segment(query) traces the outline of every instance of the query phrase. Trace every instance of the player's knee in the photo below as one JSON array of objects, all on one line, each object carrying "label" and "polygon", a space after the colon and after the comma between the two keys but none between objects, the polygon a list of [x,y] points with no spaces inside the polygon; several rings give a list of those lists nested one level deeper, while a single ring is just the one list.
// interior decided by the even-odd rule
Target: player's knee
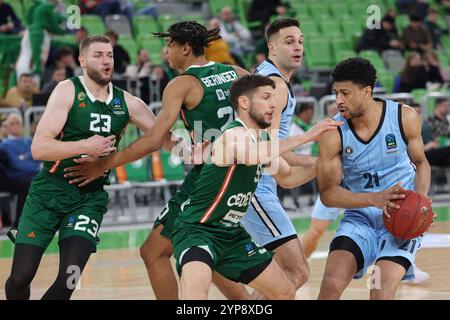
[{"label": "player's knee", "polygon": [[342,293],[344,289],[340,284],[340,280],[332,277],[327,277],[325,276],[322,282],[319,297],[319,299],[325,299],[329,298],[334,299],[339,298]]},{"label": "player's knee", "polygon": [[296,289],[298,289],[303,285],[306,283],[309,278],[310,273],[309,266],[306,262],[304,265],[297,267],[297,268],[293,276],[292,278],[291,276],[291,281],[294,285]]},{"label": "player's knee", "polygon": [[280,300],[294,300],[295,298],[296,290],[295,286],[292,283],[288,282],[283,286],[283,290],[281,290],[278,292],[276,292],[273,298],[273,299]]},{"label": "player's knee", "polygon": [[315,240],[319,240],[322,237],[326,230],[325,228],[321,228],[316,226],[314,228],[314,226],[307,232],[309,232],[309,236]]},{"label": "player's knee", "polygon": [[395,298],[395,292],[396,290],[394,286],[391,286],[389,285],[381,289],[372,289],[370,292],[370,299],[373,300],[391,300]]},{"label": "player's knee", "polygon": [[11,275],[8,281],[11,286],[17,288],[23,288],[28,286],[31,282],[33,278],[33,275],[26,272],[19,272],[21,273],[16,273]]}]

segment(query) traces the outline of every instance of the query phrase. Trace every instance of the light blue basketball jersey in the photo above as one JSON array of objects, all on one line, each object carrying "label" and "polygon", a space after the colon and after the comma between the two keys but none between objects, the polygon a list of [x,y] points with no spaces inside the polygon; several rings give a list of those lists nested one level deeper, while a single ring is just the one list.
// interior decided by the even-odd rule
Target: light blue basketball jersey
[{"label": "light blue basketball jersey", "polygon": [[[270,59],[267,59],[256,68],[255,73],[267,76],[277,76],[283,79],[288,87],[289,91],[286,105],[283,110],[281,115],[279,129],[279,139],[286,139],[289,135],[289,130],[292,116],[295,110],[296,104],[296,99],[288,80],[284,78],[280,72],[274,64]],[[256,192],[264,190],[265,191],[273,191],[276,195],[276,183],[273,177],[263,172],[263,175],[266,175],[265,179],[261,179],[258,184]]]},{"label": "light blue basketball jersey", "polygon": [[[383,109],[380,123],[376,131],[368,141],[363,141],[356,133],[351,123],[346,120],[342,115],[338,114],[333,118],[344,123],[339,129],[341,135],[342,151],[342,160],[344,176],[342,183],[343,187],[354,193],[373,192],[380,192],[393,186],[399,181],[404,189],[414,190],[415,167],[407,154],[407,142],[403,130],[401,120],[401,107],[395,101],[374,99],[383,102]],[[382,210],[374,207],[358,209],[346,209],[345,214],[359,220],[364,218],[373,228],[380,229],[384,227],[382,219]]]}]

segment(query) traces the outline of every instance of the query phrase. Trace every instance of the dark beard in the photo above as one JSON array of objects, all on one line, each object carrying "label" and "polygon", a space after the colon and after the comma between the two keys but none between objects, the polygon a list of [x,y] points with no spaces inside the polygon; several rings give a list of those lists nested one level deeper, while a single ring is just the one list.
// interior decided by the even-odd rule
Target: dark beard
[{"label": "dark beard", "polygon": [[264,115],[263,115],[260,117],[252,112],[253,108],[252,106],[249,113],[251,119],[254,120],[259,128],[264,129],[268,128],[271,124],[272,123],[268,123],[264,118]]},{"label": "dark beard", "polygon": [[87,69],[87,73],[90,78],[96,83],[99,85],[104,86],[108,85],[112,78],[112,73],[110,78],[106,80],[105,79],[101,77],[100,72],[93,70]]}]

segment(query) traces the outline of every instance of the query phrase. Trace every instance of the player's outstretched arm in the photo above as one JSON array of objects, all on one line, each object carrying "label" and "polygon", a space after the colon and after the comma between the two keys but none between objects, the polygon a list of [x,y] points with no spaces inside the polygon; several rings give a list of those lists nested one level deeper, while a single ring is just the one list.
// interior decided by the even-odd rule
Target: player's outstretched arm
[{"label": "player's outstretched arm", "polygon": [[409,157],[416,167],[415,186],[415,190],[425,196],[427,196],[430,187],[431,173],[431,169],[424,153],[424,147],[421,132],[421,119],[415,110],[409,106],[403,105],[402,108],[402,123],[408,144],[407,148]]},{"label": "player's outstretched arm", "polygon": [[107,154],[115,150],[114,145],[115,136],[103,137],[98,135],[94,135],[88,139],[76,141],[69,141],[65,142],[57,140],[57,136],[63,134],[63,129],[74,100],[75,90],[73,83],[69,80],[65,80],[57,85],[50,97],[44,113],[38,124],[31,148],[32,155],[35,160],[50,161],[55,161],[72,157],[84,154],[96,156]]},{"label": "player's outstretched arm", "polygon": [[170,130],[175,122],[178,116],[182,106],[188,94],[191,87],[191,81],[186,81],[186,77],[181,76],[174,79],[168,84],[164,91],[162,99],[162,107],[160,112],[156,118],[154,124],[150,130],[139,138],[129,146],[123,150],[114,154],[105,161],[104,166],[105,170],[120,166],[139,159],[150,153],[160,149],[166,140]]},{"label": "player's outstretched arm", "polygon": [[[143,134],[149,134],[155,123],[156,117],[146,104],[140,98],[136,97],[125,91],[124,93],[129,112],[130,122],[134,124],[141,130]],[[176,144],[179,137],[174,135],[169,131],[164,138],[163,142],[162,147],[168,151],[171,151]]]},{"label": "player's outstretched arm", "polygon": [[291,167],[283,157],[279,157],[271,162],[270,166],[265,170],[269,173],[276,179],[280,186],[286,189],[290,189],[304,184],[312,180],[316,175],[316,166],[308,167]]},{"label": "player's outstretched arm", "polygon": [[255,141],[256,132],[240,127],[228,130],[221,136],[216,141],[213,147],[213,161],[216,165],[223,166],[228,166],[237,163],[248,165],[267,164],[274,160],[282,154],[288,151],[296,148],[306,143],[317,140],[322,133],[329,130],[334,130],[343,123],[329,119],[321,121],[302,136],[293,136],[283,140]]}]

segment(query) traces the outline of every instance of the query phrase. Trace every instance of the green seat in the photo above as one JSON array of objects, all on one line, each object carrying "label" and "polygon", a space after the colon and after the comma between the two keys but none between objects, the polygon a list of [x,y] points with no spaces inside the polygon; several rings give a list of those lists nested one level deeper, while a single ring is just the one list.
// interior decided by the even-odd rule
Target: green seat
[{"label": "green seat", "polygon": [[150,158],[151,157],[147,156],[143,158],[130,163],[125,164],[125,168],[127,176],[127,180],[131,182],[146,182],[150,180],[151,179],[149,169],[149,160]]},{"label": "green seat", "polygon": [[330,39],[331,46],[334,58],[335,63],[336,63],[342,60],[338,55],[341,52],[352,52],[353,54],[353,48],[352,43],[349,39],[345,38],[337,37],[335,37]]},{"label": "green seat", "polygon": [[139,46],[137,42],[132,38],[121,36],[120,38],[119,36],[118,44],[120,44],[127,52],[130,58],[132,64],[136,63],[137,54],[139,49]]},{"label": "green seat", "polygon": [[305,36],[308,36],[312,34],[318,34],[320,33],[318,25],[316,21],[311,19],[312,20],[308,20],[304,19],[306,20],[300,21],[300,27],[302,31]]},{"label": "green seat", "polygon": [[329,19],[323,19],[319,21],[319,24],[322,34],[331,37],[342,36],[343,34],[341,27],[340,21],[339,20]]},{"label": "green seat", "polygon": [[363,30],[359,21],[355,19],[344,19],[341,23],[343,33],[345,36],[350,38],[351,37],[356,33],[360,33],[361,34]]},{"label": "green seat", "polygon": [[340,18],[349,17],[351,16],[351,12],[347,3],[343,2],[332,2],[329,9],[332,15],[336,18]]},{"label": "green seat", "polygon": [[105,26],[100,16],[94,15],[82,15],[81,18],[81,25],[87,29],[89,35],[100,34],[105,34]]},{"label": "green seat", "polygon": [[219,15],[222,8],[224,7],[228,7],[232,8],[234,12],[238,11],[236,10],[237,4],[235,0],[210,0],[209,3],[209,5],[212,15],[215,16]]},{"label": "green seat", "polygon": [[156,32],[161,31],[159,25],[157,21],[151,17],[147,16],[135,16],[133,19],[134,34],[137,36],[144,35],[148,35],[152,33],[150,32]]},{"label": "green seat", "polygon": [[163,46],[161,39],[157,38],[151,38],[140,41],[140,44],[142,48],[146,49],[149,54],[150,58],[153,63],[159,63],[160,60],[161,62],[161,54]]},{"label": "green seat", "polygon": [[158,22],[160,26],[161,30],[161,31],[165,31],[169,29],[169,27],[179,21],[180,21],[177,17],[170,15],[163,15],[158,17]]},{"label": "green seat", "polygon": [[350,58],[357,57],[357,53],[355,51],[351,50],[340,50],[342,51],[335,52],[335,60],[336,64],[339,62]]},{"label": "green seat", "polygon": [[205,23],[205,18],[201,15],[183,15],[182,18],[182,20],[189,21],[194,21],[196,22],[204,25]]},{"label": "green seat", "polygon": [[184,166],[181,160],[182,159],[173,158],[171,157],[171,153],[165,150],[161,150],[160,155],[161,155],[161,159],[163,171],[163,175],[166,180],[183,180],[185,177],[185,173]]},{"label": "green seat", "polygon": [[381,86],[385,89],[387,93],[392,93],[394,88],[395,79],[395,75],[386,70],[382,70],[377,72],[377,78]]},{"label": "green seat", "polygon": [[445,51],[449,52],[450,50],[450,37],[447,35],[443,35],[441,38],[441,43],[442,47],[446,50]]},{"label": "green seat", "polygon": [[356,20],[362,17],[367,17],[367,4],[362,2],[352,2],[350,6],[350,11],[354,19],[352,20]]},{"label": "green seat", "polygon": [[359,57],[369,60],[372,64],[378,71],[386,69],[385,68],[384,63],[377,51],[371,50],[364,50],[359,53]]},{"label": "green seat", "polygon": [[328,4],[319,2],[315,2],[313,3],[309,3],[308,5],[308,9],[311,16],[316,19],[321,19],[324,17],[329,17],[330,15],[329,11]]},{"label": "green seat", "polygon": [[415,102],[422,103],[422,101],[424,97],[428,92],[427,89],[414,89],[411,91],[411,95],[415,98],[414,99]]},{"label": "green seat", "polygon": [[450,67],[450,61],[448,56],[449,55],[445,53],[440,51],[437,51],[436,54],[439,60],[439,61],[444,68],[447,69]]},{"label": "green seat", "polygon": [[410,24],[410,20],[408,15],[404,14],[402,14],[396,16],[396,25],[399,33],[401,34],[406,27]]},{"label": "green seat", "polygon": [[246,27],[253,30],[260,29],[264,28],[263,27],[261,21],[253,21],[249,22],[247,19],[247,15],[251,4],[251,0],[236,0],[236,9],[238,13],[240,20],[241,23]]},{"label": "green seat", "polygon": [[308,66],[312,69],[319,69],[330,68],[334,65],[334,60],[332,56],[330,42],[326,39],[313,37],[309,41],[305,43],[306,47],[306,55]]}]

